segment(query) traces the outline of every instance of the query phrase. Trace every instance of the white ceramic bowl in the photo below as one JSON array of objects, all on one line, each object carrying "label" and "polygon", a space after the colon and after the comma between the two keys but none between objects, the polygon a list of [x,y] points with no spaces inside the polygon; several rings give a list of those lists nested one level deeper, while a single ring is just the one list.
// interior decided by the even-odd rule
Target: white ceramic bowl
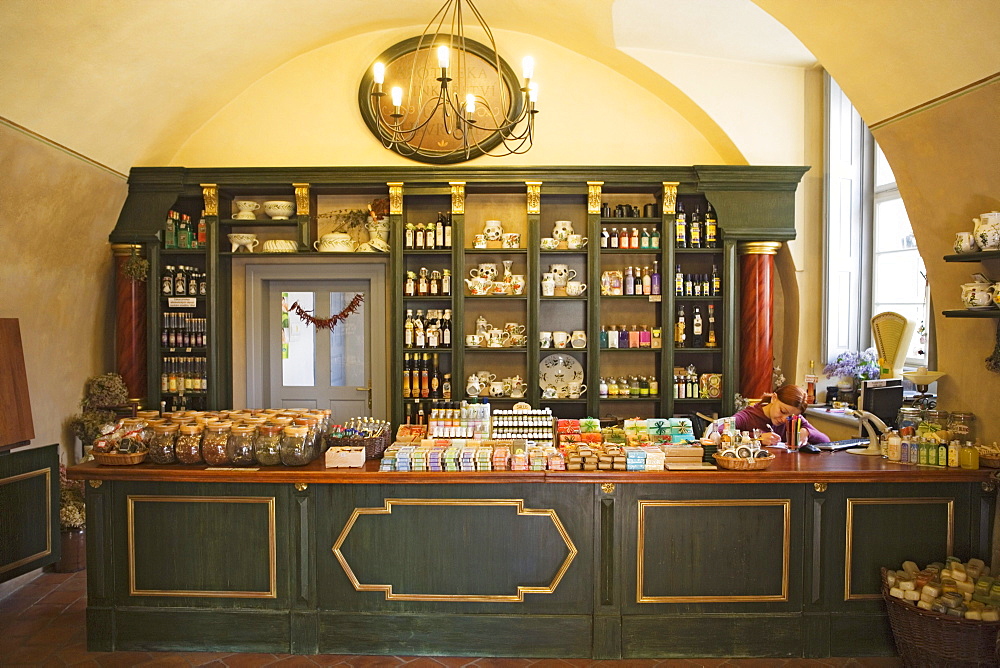
[{"label": "white ceramic bowl", "polygon": [[265,252],[296,252],[298,249],[298,244],[293,240],[268,240],[263,242],[262,249]]},{"label": "white ceramic bowl", "polygon": [[246,200],[236,200],[235,204],[240,212],[248,212],[252,213],[260,208],[260,204],[254,201]]},{"label": "white ceramic bowl", "polygon": [[263,206],[264,212],[273,219],[278,220],[284,220],[289,218],[295,211],[295,206],[293,202],[287,201],[266,201]]}]

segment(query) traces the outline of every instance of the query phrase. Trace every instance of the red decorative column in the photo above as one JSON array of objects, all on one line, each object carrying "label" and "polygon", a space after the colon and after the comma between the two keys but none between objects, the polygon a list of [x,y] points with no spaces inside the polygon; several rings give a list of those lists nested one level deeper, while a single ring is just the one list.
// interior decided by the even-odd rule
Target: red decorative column
[{"label": "red decorative column", "polygon": [[147,327],[146,282],[133,280],[124,273],[124,266],[134,249],[141,253],[141,246],[130,244],[113,244],[112,249],[115,261],[115,292],[116,296],[115,345],[117,371],[122,377],[128,390],[130,399],[144,399],[147,394],[147,380],[146,357],[147,352],[146,335]]},{"label": "red decorative column", "polygon": [[757,398],[772,390],[773,346],[773,288],[774,258],[782,242],[743,242],[739,245],[741,281],[740,342],[740,378],[739,391],[745,398]]}]

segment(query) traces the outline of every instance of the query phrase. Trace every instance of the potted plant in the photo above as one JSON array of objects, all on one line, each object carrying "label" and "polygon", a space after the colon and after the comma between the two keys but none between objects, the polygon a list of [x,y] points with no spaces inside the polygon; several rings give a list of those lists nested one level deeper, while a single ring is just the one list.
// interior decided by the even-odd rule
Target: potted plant
[{"label": "potted plant", "polygon": [[66,475],[66,467],[60,463],[60,504],[59,511],[61,546],[61,559],[53,565],[56,572],[75,572],[83,569],[86,563],[85,534],[86,517],[84,495],[83,480],[69,480]]},{"label": "potted plant", "polygon": [[103,426],[115,422],[116,416],[115,409],[125,404],[128,399],[128,390],[121,376],[116,373],[105,373],[88,379],[85,384],[85,392],[81,404],[81,413],[70,418],[69,424],[74,433],[80,440],[85,448],[93,443],[100,434]]},{"label": "potted plant", "polygon": [[860,352],[856,351],[847,351],[839,354],[829,363],[824,368],[824,374],[829,378],[839,377],[838,386],[840,390],[837,396],[850,404],[859,381],[872,380],[880,378],[880,371],[876,349],[872,347]]}]

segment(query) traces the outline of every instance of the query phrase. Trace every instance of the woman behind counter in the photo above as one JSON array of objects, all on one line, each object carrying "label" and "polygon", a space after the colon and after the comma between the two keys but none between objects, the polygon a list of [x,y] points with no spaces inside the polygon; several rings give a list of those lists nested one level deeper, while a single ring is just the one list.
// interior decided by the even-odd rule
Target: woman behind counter
[{"label": "woman behind counter", "polygon": [[[733,416],[736,430],[743,431],[761,430],[760,441],[762,445],[768,446],[788,441],[785,434],[787,416],[802,415],[807,406],[806,391],[801,387],[794,385],[783,385],[770,394],[765,394],[759,402],[741,410]],[[825,443],[831,441],[828,437],[814,427],[803,417],[801,421],[799,444],[805,439],[810,443]]]}]

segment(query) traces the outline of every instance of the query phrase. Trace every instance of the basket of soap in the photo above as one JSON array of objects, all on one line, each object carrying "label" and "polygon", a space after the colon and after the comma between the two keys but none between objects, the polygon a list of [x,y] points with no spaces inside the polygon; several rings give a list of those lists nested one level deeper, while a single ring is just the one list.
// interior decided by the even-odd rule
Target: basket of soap
[{"label": "basket of soap", "polygon": [[730,456],[720,453],[713,453],[712,456],[718,466],[725,469],[734,470],[746,470],[746,471],[767,469],[773,462],[775,457],[765,450],[757,450],[752,457],[743,457],[738,455]]},{"label": "basket of soap", "polygon": [[971,559],[966,564],[951,556],[945,563],[932,563],[922,570],[912,561],[904,562],[902,571],[881,568],[882,591],[896,647],[905,666],[997,666],[997,638],[1000,631],[1000,608],[993,604],[1000,603],[1000,586],[996,596],[991,597],[994,580],[981,560]]},{"label": "basket of soap", "polygon": [[995,442],[989,445],[977,444],[976,449],[978,450],[980,466],[990,468],[1000,468],[1000,447]]}]

